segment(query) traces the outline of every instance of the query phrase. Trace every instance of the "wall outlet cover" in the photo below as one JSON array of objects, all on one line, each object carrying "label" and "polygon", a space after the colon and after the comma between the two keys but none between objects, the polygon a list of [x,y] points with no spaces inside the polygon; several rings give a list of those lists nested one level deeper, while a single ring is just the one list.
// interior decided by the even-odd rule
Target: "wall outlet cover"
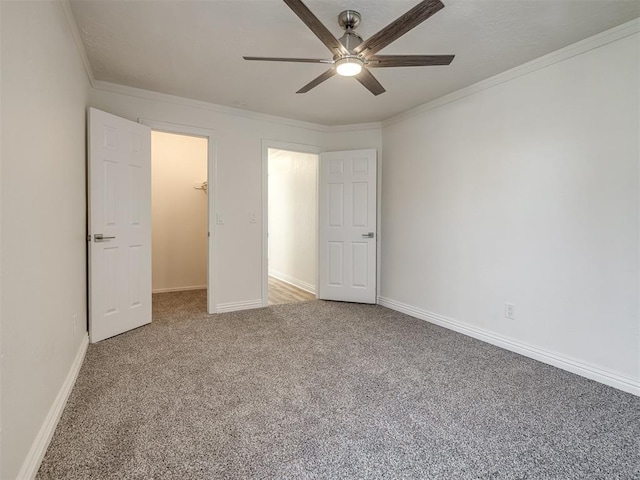
[{"label": "wall outlet cover", "polygon": [[505,303],[505,307],[504,314],[505,318],[512,320],[516,319],[515,318],[515,307],[513,304]]}]

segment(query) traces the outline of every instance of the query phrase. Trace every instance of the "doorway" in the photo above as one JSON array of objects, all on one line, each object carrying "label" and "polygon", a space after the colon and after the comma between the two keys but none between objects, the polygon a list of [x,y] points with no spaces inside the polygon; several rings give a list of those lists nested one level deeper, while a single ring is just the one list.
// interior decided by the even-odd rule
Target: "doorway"
[{"label": "doorway", "polygon": [[152,228],[152,294],[180,292],[192,302],[202,303],[202,309],[206,311],[207,270],[208,258],[208,185],[207,176],[208,139],[202,137],[151,130]]},{"label": "doorway", "polygon": [[268,227],[267,244],[268,280],[267,285],[269,305],[300,302],[315,299],[317,290],[317,231],[318,197],[317,193],[318,155],[314,153],[302,152],[277,148],[267,148],[267,155],[267,207],[267,223]]},{"label": "doorway", "polygon": [[152,150],[152,293],[159,293],[207,289],[207,189],[207,138],[197,137],[151,130]]}]

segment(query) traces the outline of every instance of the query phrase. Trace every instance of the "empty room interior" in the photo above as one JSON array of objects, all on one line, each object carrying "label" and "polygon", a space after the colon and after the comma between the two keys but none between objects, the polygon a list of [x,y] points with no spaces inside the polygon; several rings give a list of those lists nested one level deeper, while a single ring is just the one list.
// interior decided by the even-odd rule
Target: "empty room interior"
[{"label": "empty room interior", "polygon": [[640,3],[636,0],[397,0],[240,0],[236,1],[4,0],[0,2],[0,479],[203,478],[640,479]]}]

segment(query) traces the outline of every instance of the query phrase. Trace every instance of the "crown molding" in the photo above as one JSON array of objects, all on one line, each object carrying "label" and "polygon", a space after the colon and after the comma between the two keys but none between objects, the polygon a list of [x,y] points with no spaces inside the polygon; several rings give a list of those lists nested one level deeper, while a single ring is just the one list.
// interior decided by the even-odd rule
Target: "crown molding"
[{"label": "crown molding", "polygon": [[382,127],[384,128],[441,106],[510,81],[522,76],[571,58],[640,32],[640,18],[639,18],[610,29],[546,55],[456,91],[382,121]]},{"label": "crown molding", "polygon": [[370,122],[368,123],[353,124],[341,125],[329,126],[325,126],[327,134],[328,133],[351,132],[355,131],[374,130],[382,130],[382,122]]},{"label": "crown molding", "polygon": [[332,133],[348,131],[357,131],[381,128],[382,123],[369,123],[335,126],[330,126],[308,122],[250,111],[246,110],[178,96],[128,86],[99,80],[94,80],[92,87],[96,90],[125,95],[192,108],[212,111],[217,113],[290,126],[325,133]]},{"label": "crown molding", "polygon": [[72,12],[69,0],[57,0],[63,11],[78,53],[82,62],[90,84],[93,87],[95,83],[95,79],[93,71],[85,50],[78,27]]},{"label": "crown molding", "polygon": [[114,93],[125,95],[192,108],[211,111],[222,114],[246,118],[256,120],[284,124],[289,126],[314,130],[324,132],[327,127],[322,125],[281,117],[269,115],[232,107],[225,106],[204,101],[177,96],[114,83],[97,80],[95,82],[94,89]]}]

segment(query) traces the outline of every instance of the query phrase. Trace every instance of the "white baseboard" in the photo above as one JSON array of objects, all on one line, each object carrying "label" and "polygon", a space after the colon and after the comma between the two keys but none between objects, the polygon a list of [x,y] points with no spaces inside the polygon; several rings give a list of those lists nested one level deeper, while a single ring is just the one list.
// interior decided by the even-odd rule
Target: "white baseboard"
[{"label": "white baseboard", "polygon": [[640,396],[640,380],[620,374],[616,372],[537,347],[497,334],[485,329],[477,327],[387,298],[378,297],[378,304],[391,309],[469,336],[505,349],[596,381],[635,395]]},{"label": "white baseboard", "polygon": [[56,428],[68,399],[76,380],[85,356],[89,343],[88,335],[83,337],[82,341],[68,374],[59,391],[37,435],[17,477],[21,480],[34,479],[37,473]]},{"label": "white baseboard", "polygon": [[256,300],[241,302],[223,303],[225,304],[217,304],[215,309],[216,313],[221,313],[237,311],[258,308],[263,308],[263,303],[261,299]]},{"label": "white baseboard", "polygon": [[295,278],[289,275],[270,269],[269,271],[269,275],[279,280],[292,285],[303,290],[316,295],[316,287],[312,284]]},{"label": "white baseboard", "polygon": [[199,290],[207,289],[207,285],[200,285],[198,286],[194,286],[176,287],[166,288],[154,289],[153,288],[152,293],[164,293],[184,291]]}]

